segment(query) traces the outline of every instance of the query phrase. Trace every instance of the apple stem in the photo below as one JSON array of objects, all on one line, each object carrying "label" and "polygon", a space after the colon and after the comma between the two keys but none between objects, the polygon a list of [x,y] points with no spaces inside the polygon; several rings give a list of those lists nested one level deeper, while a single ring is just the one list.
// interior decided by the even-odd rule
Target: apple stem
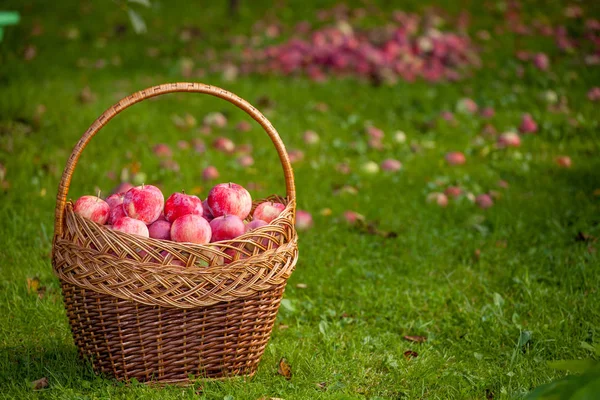
[{"label": "apple stem", "polygon": [[101,190],[98,190],[98,193],[96,202],[99,202],[97,201],[101,199],[100,198]]},{"label": "apple stem", "polygon": [[185,194],[185,190],[182,189],[181,193],[184,194]]},{"label": "apple stem", "polygon": [[143,190],[145,185],[143,182],[142,184],[141,187],[142,185],[142,190]]},{"label": "apple stem", "polygon": [[233,187],[232,186],[232,184],[230,181],[228,185],[229,185],[229,188]]}]

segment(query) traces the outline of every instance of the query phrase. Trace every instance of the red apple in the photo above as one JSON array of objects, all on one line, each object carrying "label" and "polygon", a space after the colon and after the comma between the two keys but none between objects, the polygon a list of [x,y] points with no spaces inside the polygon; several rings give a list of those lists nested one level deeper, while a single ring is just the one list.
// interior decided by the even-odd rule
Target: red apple
[{"label": "red apple", "polygon": [[177,242],[187,242],[201,244],[209,243],[212,234],[210,225],[203,217],[192,214],[188,214],[179,218],[172,223],[171,230],[171,239]]},{"label": "red apple", "polygon": [[587,96],[590,101],[595,102],[600,100],[600,87],[593,87],[587,92]]},{"label": "red apple", "polygon": [[313,222],[312,215],[308,212],[304,210],[297,210],[296,213],[296,219],[295,226],[297,230],[301,231],[306,230],[313,226]]},{"label": "red apple", "polygon": [[461,152],[450,152],[445,155],[446,162],[450,165],[462,165],[466,163],[466,159],[465,155]]},{"label": "red apple", "polygon": [[142,221],[146,224],[149,224],[157,220],[162,212],[164,204],[164,197],[161,191],[157,187],[150,185],[143,185],[130,189],[125,195],[123,205],[124,211],[128,217],[137,219]]},{"label": "red apple", "polygon": [[385,159],[381,164],[381,169],[385,171],[394,172],[398,171],[402,168],[402,164],[400,161],[393,159]]},{"label": "red apple", "polygon": [[203,210],[202,201],[196,196],[186,194],[182,192],[183,193],[174,193],[166,200],[164,207],[164,214],[167,221],[172,222],[184,215],[191,214],[203,216]]},{"label": "red apple", "polygon": [[115,222],[112,227],[113,230],[145,237],[149,237],[149,232],[147,226],[142,221],[128,217],[123,217]]},{"label": "red apple", "polygon": [[254,164],[254,160],[252,156],[247,154],[245,155],[241,155],[237,160],[238,163],[241,167],[246,168],[251,166]]},{"label": "red apple", "polygon": [[217,150],[221,151],[228,154],[233,153],[235,150],[235,145],[233,141],[228,138],[224,137],[219,137],[215,139],[213,143],[213,147]]},{"label": "red apple", "polygon": [[451,186],[447,188],[446,189],[444,192],[445,195],[452,198],[456,198],[459,197],[462,193],[462,189],[459,187],[455,186]]},{"label": "red apple", "polygon": [[434,193],[430,193],[427,197],[427,202],[430,203],[434,203],[443,208],[447,206],[448,204],[448,198],[444,193],[436,192],[432,192]]},{"label": "red apple", "polygon": [[312,145],[318,143],[320,139],[318,134],[312,130],[308,130],[304,132],[303,137],[304,142],[308,145]]},{"label": "red apple", "polygon": [[231,240],[245,232],[245,226],[242,220],[238,216],[234,215],[225,215],[214,218],[210,223],[210,227],[212,232],[211,242],[215,242],[225,240]]},{"label": "red apple", "polygon": [[124,197],[124,193],[114,193],[107,197],[105,201],[108,204],[111,209],[118,205],[122,205]]},{"label": "red apple", "polygon": [[275,202],[263,202],[256,207],[253,214],[253,220],[262,220],[269,223],[275,219],[285,209],[285,205]]},{"label": "red apple", "polygon": [[162,143],[155,145],[153,148],[153,153],[157,156],[161,158],[168,158],[172,157],[173,154],[171,149],[167,144]]},{"label": "red apple", "polygon": [[521,142],[520,138],[518,134],[514,132],[505,132],[500,135],[497,142],[498,147],[520,147],[521,143]]},{"label": "red apple", "polygon": [[538,53],[533,57],[533,62],[536,67],[537,68],[542,71],[546,71],[549,67],[550,62],[548,57],[546,54],[542,53]]},{"label": "red apple", "polygon": [[495,111],[493,107],[485,107],[481,112],[481,116],[485,118],[491,118],[495,115]]},{"label": "red apple", "polygon": [[226,215],[235,215],[244,220],[249,214],[252,207],[252,200],[248,191],[243,187],[234,183],[223,183],[217,185],[210,190],[207,201],[211,214],[215,217]]},{"label": "red apple", "polygon": [[570,168],[572,164],[571,158],[568,156],[557,156],[555,160],[557,165],[563,168]]},{"label": "red apple", "polygon": [[537,132],[538,128],[537,124],[533,119],[531,115],[527,113],[523,115],[521,124],[519,127],[520,132],[525,133],[533,133]]},{"label": "red apple", "polygon": [[208,205],[208,201],[206,200],[205,199],[202,203],[203,207],[203,216],[209,223],[213,218],[214,220],[214,216],[212,214]]},{"label": "red apple", "polygon": [[493,206],[494,203],[492,197],[488,194],[481,194],[476,197],[475,201],[478,207],[482,209],[487,209]]},{"label": "red apple", "polygon": [[240,131],[241,132],[247,132],[251,130],[252,128],[252,126],[249,121],[243,120],[236,125],[236,130]]},{"label": "red apple", "polygon": [[154,222],[148,226],[149,237],[157,239],[166,240],[171,240],[170,229],[171,231],[171,223],[168,221],[159,219]]},{"label": "red apple", "polygon": [[266,225],[268,225],[268,223],[262,220],[258,219],[253,219],[252,221],[245,225],[245,232],[248,232]]},{"label": "red apple", "polygon": [[108,220],[107,219],[107,224],[112,225],[118,220],[122,218],[127,216],[123,208],[122,202],[121,204],[115,206],[110,209]]},{"label": "red apple", "polygon": [[203,121],[204,125],[208,126],[212,126],[221,128],[227,125],[227,119],[222,113],[218,112],[211,112],[204,117]]},{"label": "red apple", "polygon": [[96,196],[81,196],[74,205],[74,212],[83,217],[102,225],[106,223],[109,217],[110,209],[109,205],[103,200]]},{"label": "red apple", "polygon": [[216,179],[219,177],[219,173],[216,167],[212,166],[208,166],[203,170],[202,174],[203,180],[208,181]]}]

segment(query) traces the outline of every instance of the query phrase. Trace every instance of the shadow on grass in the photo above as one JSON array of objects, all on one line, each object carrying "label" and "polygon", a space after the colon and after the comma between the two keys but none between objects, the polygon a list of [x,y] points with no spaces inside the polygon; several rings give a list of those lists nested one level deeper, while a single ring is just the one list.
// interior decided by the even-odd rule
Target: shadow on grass
[{"label": "shadow on grass", "polygon": [[25,345],[14,347],[0,347],[0,387],[16,389],[31,388],[32,382],[45,377],[53,384],[66,387],[79,386],[85,386],[85,381],[89,382],[101,378],[95,375],[90,364],[79,358],[76,347],[72,345],[60,344],[49,349],[40,345]]}]

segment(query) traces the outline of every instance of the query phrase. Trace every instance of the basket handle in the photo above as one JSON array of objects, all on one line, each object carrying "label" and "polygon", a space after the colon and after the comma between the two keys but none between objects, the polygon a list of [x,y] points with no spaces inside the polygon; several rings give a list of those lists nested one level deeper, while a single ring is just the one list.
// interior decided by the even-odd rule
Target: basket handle
[{"label": "basket handle", "polygon": [[58,190],[55,214],[55,236],[61,236],[63,230],[64,212],[71,179],[78,160],[83,150],[100,129],[119,113],[134,104],[149,98],[173,92],[190,92],[208,94],[226,100],[244,111],[260,124],[269,136],[275,146],[283,169],[286,185],[287,200],[294,201],[296,196],[293,172],[286,149],[277,131],[263,114],[248,102],[236,95],[221,88],[200,83],[179,82],[159,85],[139,91],[129,96],[124,98],[108,109],[89,127],[74,148],[66,164]]}]

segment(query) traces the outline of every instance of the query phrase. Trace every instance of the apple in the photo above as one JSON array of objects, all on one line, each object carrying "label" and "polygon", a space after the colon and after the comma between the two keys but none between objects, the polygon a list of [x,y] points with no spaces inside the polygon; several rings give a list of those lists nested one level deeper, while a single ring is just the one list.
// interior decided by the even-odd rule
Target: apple
[{"label": "apple", "polygon": [[476,102],[470,98],[463,98],[458,101],[457,106],[457,110],[462,113],[475,114],[478,110],[478,106]]},{"label": "apple", "polygon": [[115,206],[110,209],[109,216],[107,220],[107,224],[109,225],[113,225],[116,221],[122,218],[127,216],[123,208],[122,203],[120,204]]},{"label": "apple", "polygon": [[593,87],[587,92],[587,96],[590,101],[595,102],[599,101],[600,99],[600,87]]},{"label": "apple", "polygon": [[237,124],[235,128],[240,132],[249,132],[252,128],[252,126],[249,121],[243,120]]},{"label": "apple", "polygon": [[306,230],[312,227],[313,225],[313,221],[312,216],[308,211],[302,210],[297,210],[296,213],[296,219],[295,226],[297,230],[301,231]]},{"label": "apple", "polygon": [[465,155],[461,152],[450,152],[445,155],[446,162],[450,165],[462,165],[466,163],[466,159]]},{"label": "apple", "polygon": [[400,170],[402,168],[402,164],[400,161],[393,159],[385,159],[381,164],[381,169],[385,171],[391,172],[395,172]]},{"label": "apple", "polygon": [[521,143],[521,142],[520,138],[518,134],[514,132],[505,132],[500,135],[497,142],[498,147],[520,147]]},{"label": "apple", "polygon": [[370,175],[375,174],[379,172],[379,166],[376,162],[372,161],[367,161],[362,165],[361,170],[365,173]]},{"label": "apple", "polygon": [[146,224],[149,224],[157,220],[162,212],[164,204],[164,197],[161,191],[157,187],[150,185],[142,185],[130,189],[125,195],[123,203],[123,207],[125,212],[128,217],[140,220]]},{"label": "apple", "polygon": [[171,240],[170,229],[171,231],[171,223],[168,221],[159,219],[154,222],[148,226],[149,236],[151,238],[159,239],[164,240]]},{"label": "apple", "polygon": [[275,219],[285,209],[285,205],[277,202],[263,202],[256,207],[253,214],[253,219],[256,220],[256,219],[264,221],[267,223],[269,223]]},{"label": "apple", "polygon": [[249,214],[252,207],[252,200],[248,191],[240,185],[233,183],[223,183],[217,185],[211,189],[207,198],[207,202],[212,215],[215,217],[219,217],[225,215],[235,215],[244,220]]},{"label": "apple", "polygon": [[241,167],[246,168],[251,166],[254,164],[254,160],[252,156],[247,154],[245,155],[241,155],[237,160],[237,162]]},{"label": "apple", "polygon": [[171,149],[167,144],[163,143],[159,143],[153,147],[153,153],[157,156],[161,158],[168,158],[172,157],[173,154]]},{"label": "apple", "polygon": [[359,221],[365,222],[365,216],[361,214],[351,210],[346,210],[343,214],[343,216],[347,223],[351,224],[355,224]]},{"label": "apple", "polygon": [[303,137],[304,142],[308,145],[313,145],[318,143],[320,139],[318,134],[312,130],[308,130],[304,132]]},{"label": "apple", "polygon": [[266,225],[268,225],[268,223],[262,220],[258,219],[253,219],[252,221],[245,225],[245,232],[248,232]]},{"label": "apple", "polygon": [[547,55],[543,53],[538,53],[534,55],[533,62],[535,66],[535,67],[542,71],[546,71],[549,67],[550,61],[549,63],[549,59]]},{"label": "apple", "polygon": [[486,107],[481,110],[481,116],[485,118],[490,118],[494,117],[495,113],[495,111],[493,107]]},{"label": "apple", "polygon": [[533,133],[537,132],[538,128],[537,124],[533,119],[531,115],[526,113],[522,116],[522,120],[519,129],[521,133]]},{"label": "apple", "polygon": [[140,220],[135,219],[125,216],[116,221],[112,226],[113,230],[145,237],[149,238],[149,232],[147,227],[145,223]]},{"label": "apple", "polygon": [[122,205],[124,197],[124,193],[114,193],[107,197],[105,201],[109,206],[111,209],[118,205]]},{"label": "apple", "polygon": [[79,215],[85,218],[93,221],[104,226],[108,219],[110,211],[110,207],[108,203],[96,196],[91,196],[87,195],[79,198],[74,205],[74,212]]},{"label": "apple", "polygon": [[449,186],[449,187],[445,189],[444,194],[448,197],[455,198],[459,197],[462,193],[462,189],[460,187],[454,186]]},{"label": "apple", "polygon": [[224,137],[219,137],[214,140],[213,145],[215,149],[223,152],[229,154],[233,153],[235,150],[235,145],[233,141],[228,138]]},{"label": "apple", "polygon": [[493,206],[494,203],[492,197],[488,194],[480,194],[475,198],[475,202],[479,208],[483,209],[487,209]]},{"label": "apple", "polygon": [[177,192],[172,194],[166,201],[164,205],[164,214],[167,221],[172,222],[184,215],[191,214],[203,216],[203,210],[202,201],[196,196],[184,194],[184,192],[180,193]]},{"label": "apple", "polygon": [[212,166],[208,166],[203,170],[202,174],[203,180],[208,181],[216,179],[219,177],[219,173],[216,167]]},{"label": "apple", "polygon": [[209,223],[213,218],[214,220],[214,216],[212,214],[208,205],[208,201],[206,200],[205,199],[202,203],[203,207],[203,216]]},{"label": "apple", "polygon": [[447,206],[448,204],[448,198],[444,193],[436,192],[431,192],[427,197],[427,202],[430,203],[435,203],[439,206],[443,208]]},{"label": "apple", "polygon": [[572,164],[571,158],[568,156],[557,156],[555,160],[557,165],[560,167],[565,168],[570,168]]},{"label": "apple", "polygon": [[207,126],[211,126],[221,128],[225,127],[227,124],[227,119],[222,113],[218,112],[211,112],[205,116],[203,120],[203,124]]},{"label": "apple", "polygon": [[245,226],[241,218],[235,215],[225,215],[214,218],[210,223],[210,227],[212,232],[211,242],[215,242],[225,240],[231,240],[245,232]]},{"label": "apple", "polygon": [[191,214],[187,214],[177,219],[172,223],[170,232],[171,236],[171,240],[178,242],[187,242],[201,244],[209,243],[212,233],[209,223],[202,216]]}]

